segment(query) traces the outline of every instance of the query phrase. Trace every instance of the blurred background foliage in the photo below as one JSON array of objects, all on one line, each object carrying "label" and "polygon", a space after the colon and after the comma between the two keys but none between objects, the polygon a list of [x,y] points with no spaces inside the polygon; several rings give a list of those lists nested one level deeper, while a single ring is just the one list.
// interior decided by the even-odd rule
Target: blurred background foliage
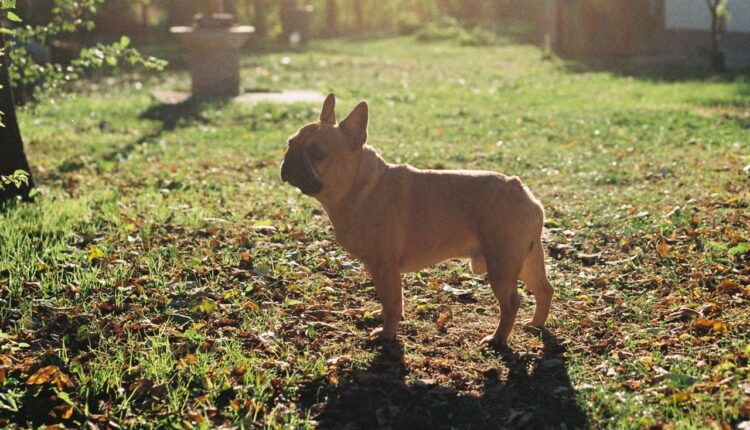
[{"label": "blurred background foliage", "polygon": [[307,10],[306,38],[349,37],[364,38],[400,34],[413,34],[422,42],[452,40],[463,46],[489,45],[499,42],[498,32],[517,40],[540,42],[539,27],[535,21],[543,16],[544,2],[540,0],[222,0],[27,0],[16,3],[15,11],[24,20],[20,23],[7,21],[2,26],[14,30],[7,47],[11,65],[11,78],[17,103],[32,99],[36,91],[62,88],[84,76],[93,78],[98,74],[116,74],[135,67],[158,69],[166,65],[155,58],[164,58],[177,67],[181,67],[184,60],[179,47],[169,33],[171,26],[192,24],[196,14],[214,12],[219,4],[223,11],[234,15],[237,24],[256,26],[256,32],[245,48],[250,51],[266,51],[286,48],[289,43],[289,10]]},{"label": "blurred background foliage", "polygon": [[[314,37],[410,34],[426,24],[450,16],[468,28],[479,26],[491,29],[506,25],[521,36],[524,30],[532,32],[533,25],[523,21],[536,19],[543,8],[543,1],[531,0],[304,0],[295,3],[313,8],[311,32]],[[169,26],[190,24],[195,14],[205,11],[210,3],[205,0],[106,0],[95,6],[96,13],[93,18],[94,30],[75,35],[77,40],[110,42],[125,34],[138,44],[160,42],[168,33]],[[275,41],[283,34],[281,15],[286,0],[223,0],[225,11],[234,15],[239,24],[256,25],[258,32],[257,39]],[[44,25],[56,19],[55,7],[59,7],[54,0],[26,0],[17,4],[18,14],[24,18],[24,25]],[[80,5],[81,13],[89,2],[67,1],[74,8]]]}]

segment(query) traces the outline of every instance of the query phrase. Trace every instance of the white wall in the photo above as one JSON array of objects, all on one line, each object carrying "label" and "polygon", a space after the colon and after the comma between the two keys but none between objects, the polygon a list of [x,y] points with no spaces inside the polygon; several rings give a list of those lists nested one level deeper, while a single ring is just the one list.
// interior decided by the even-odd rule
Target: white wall
[{"label": "white wall", "polygon": [[[710,13],[705,0],[666,0],[666,25],[668,29],[685,29],[706,30],[710,30]],[[729,10],[731,15],[731,19],[728,28],[729,31],[733,31],[750,32],[750,0],[729,0]]]}]

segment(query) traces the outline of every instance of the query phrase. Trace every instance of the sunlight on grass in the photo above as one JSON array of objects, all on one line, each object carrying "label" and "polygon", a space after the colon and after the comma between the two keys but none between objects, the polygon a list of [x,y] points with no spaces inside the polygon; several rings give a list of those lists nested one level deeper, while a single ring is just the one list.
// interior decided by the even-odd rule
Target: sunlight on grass
[{"label": "sunlight on grass", "polygon": [[[447,43],[417,44],[411,37],[363,41],[331,40],[315,42],[305,51],[243,56],[243,88],[302,88],[336,92],[344,112],[362,98],[371,104],[370,142],[391,162],[406,162],[421,168],[491,169],[522,177],[547,208],[548,271],[557,290],[550,325],[555,341],[518,329],[510,340],[516,354],[509,357],[478,349],[478,340],[493,329],[497,315],[491,291],[461,263],[451,262],[406,278],[406,318],[399,348],[376,347],[364,340],[375,325],[376,294],[363,269],[335,244],[330,224],[316,203],[279,181],[279,166],[288,136],[304,123],[316,120],[319,106],[209,103],[182,110],[158,105],[146,93],[122,84],[20,110],[20,121],[40,192],[37,204],[19,206],[0,215],[0,392],[0,418],[33,416],[34,407],[53,412],[30,424],[114,421],[124,427],[242,424],[272,428],[357,425],[368,428],[400,417],[430,415],[430,419],[468,427],[489,416],[510,427],[565,420],[572,428],[596,422],[612,428],[640,428],[663,423],[688,428],[750,419],[747,319],[750,229],[750,178],[742,168],[750,163],[749,81],[742,77],[707,82],[695,79],[667,80],[609,72],[579,71],[562,61],[544,61],[538,48],[520,45],[465,47]],[[26,384],[29,375],[52,363],[75,380],[67,394],[75,407],[67,421],[57,415],[67,403],[53,395],[57,386]],[[169,72],[160,88],[188,88],[186,74]],[[445,285],[471,291],[466,299],[444,292]],[[529,318],[532,298],[527,294],[520,318]]]}]

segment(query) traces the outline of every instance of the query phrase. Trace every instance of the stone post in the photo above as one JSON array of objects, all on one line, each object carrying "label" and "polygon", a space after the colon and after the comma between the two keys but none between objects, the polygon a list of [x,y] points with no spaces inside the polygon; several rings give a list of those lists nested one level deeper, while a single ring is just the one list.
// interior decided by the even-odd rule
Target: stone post
[{"label": "stone post", "polygon": [[170,30],[187,50],[192,80],[192,95],[194,99],[223,98],[231,98],[240,94],[240,49],[249,36],[255,31],[253,26],[233,26],[233,16],[223,13],[223,1],[215,0],[210,3],[210,13],[206,16],[197,15],[195,24],[191,26],[172,27]]}]

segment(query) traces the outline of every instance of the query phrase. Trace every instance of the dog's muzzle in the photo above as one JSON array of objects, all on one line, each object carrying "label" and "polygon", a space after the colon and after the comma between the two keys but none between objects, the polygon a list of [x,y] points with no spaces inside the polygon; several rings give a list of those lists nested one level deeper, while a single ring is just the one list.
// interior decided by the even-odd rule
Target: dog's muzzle
[{"label": "dog's muzzle", "polygon": [[287,182],[301,190],[305,195],[314,195],[320,192],[324,185],[313,175],[311,166],[301,151],[288,151],[281,165],[281,177],[282,181]]}]

